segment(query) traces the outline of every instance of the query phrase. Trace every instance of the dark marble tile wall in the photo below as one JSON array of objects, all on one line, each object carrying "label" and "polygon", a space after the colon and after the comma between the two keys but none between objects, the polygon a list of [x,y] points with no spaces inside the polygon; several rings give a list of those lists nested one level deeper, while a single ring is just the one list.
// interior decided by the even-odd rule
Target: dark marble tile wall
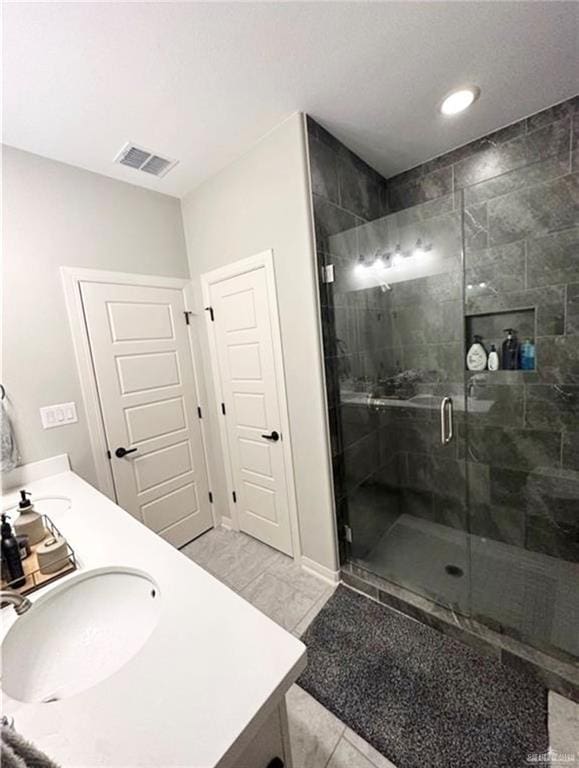
[{"label": "dark marble tile wall", "polygon": [[[332,229],[341,222],[345,225],[334,231],[342,231],[351,227],[352,216],[363,221],[368,221],[378,218],[386,213],[386,181],[382,176],[352,152],[311,118],[307,117],[307,122],[312,191],[316,202],[320,205],[319,223],[323,231],[325,225]],[[318,242],[318,247],[323,247],[323,243]]]},{"label": "dark marble tile wall", "polygon": [[[460,425],[460,456],[489,470],[488,503],[471,494],[471,531],[573,562],[579,562],[579,457],[577,452],[579,424],[579,182],[578,166],[579,98],[574,98],[388,180],[388,202],[392,212],[428,201],[433,204],[447,194],[463,195],[465,212],[466,315],[473,315],[466,327],[486,335],[488,344],[499,342],[497,322],[507,327],[517,316],[520,337],[531,336],[536,344],[537,368],[535,373],[509,372],[469,374],[469,392],[474,399],[493,403],[488,411],[470,410],[468,424]],[[527,323],[529,315],[520,310],[531,310],[532,324]]]},{"label": "dark marble tile wall", "polygon": [[[365,541],[373,541],[386,526],[385,516],[376,516],[372,497],[379,474],[382,468],[379,437],[379,425],[369,412],[362,412],[353,404],[343,403],[340,396],[340,381],[363,377],[370,364],[374,340],[381,329],[375,297],[359,294],[339,296],[331,286],[320,283],[320,291],[325,367],[338,527],[341,532],[349,516],[355,514],[360,521],[358,543],[363,549]],[[387,203],[385,179],[308,116],[307,127],[317,256],[319,268],[340,258],[349,258],[356,250],[358,243],[345,241],[340,250],[332,245],[332,237],[339,233],[356,230],[359,225],[385,215]],[[342,560],[346,555],[344,538],[340,535],[340,553]],[[348,505],[355,507],[348,514]]]}]

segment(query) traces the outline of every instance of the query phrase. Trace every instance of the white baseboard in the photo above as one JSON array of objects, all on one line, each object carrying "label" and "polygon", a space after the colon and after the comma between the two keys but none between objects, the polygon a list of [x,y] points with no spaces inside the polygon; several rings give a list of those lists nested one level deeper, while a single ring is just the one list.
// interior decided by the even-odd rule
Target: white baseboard
[{"label": "white baseboard", "polygon": [[302,555],[301,558],[301,566],[304,570],[321,578],[328,583],[332,585],[337,585],[340,581],[340,573],[338,570],[334,571]]},{"label": "white baseboard", "polygon": [[2,478],[3,491],[7,491],[16,487],[22,487],[30,482],[54,475],[69,471],[70,467],[69,458],[67,454],[62,454],[50,458],[22,465],[17,467],[9,472],[3,473]]},{"label": "white baseboard", "polygon": [[222,527],[228,530],[233,530],[233,526],[232,521],[230,517],[222,516],[221,515],[221,519],[220,523],[221,527]]}]

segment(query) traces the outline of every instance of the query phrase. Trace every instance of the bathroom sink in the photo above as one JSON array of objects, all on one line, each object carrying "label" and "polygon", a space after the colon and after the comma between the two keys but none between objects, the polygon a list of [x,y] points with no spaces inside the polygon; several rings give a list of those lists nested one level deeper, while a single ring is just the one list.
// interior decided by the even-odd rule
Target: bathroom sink
[{"label": "bathroom sink", "polygon": [[158,623],[161,603],[158,587],[152,579],[143,572],[121,568],[108,568],[89,571],[69,580],[36,602],[30,610],[17,619],[7,634],[2,645],[2,687],[5,694],[22,702],[50,702],[69,697],[95,685],[114,674],[142,649]]}]

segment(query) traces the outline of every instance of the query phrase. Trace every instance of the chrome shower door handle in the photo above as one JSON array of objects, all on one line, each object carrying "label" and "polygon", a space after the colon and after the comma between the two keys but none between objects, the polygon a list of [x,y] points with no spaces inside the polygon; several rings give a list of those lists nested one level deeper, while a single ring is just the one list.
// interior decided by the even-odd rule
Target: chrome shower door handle
[{"label": "chrome shower door handle", "polygon": [[444,397],[441,402],[440,413],[441,441],[442,445],[446,445],[450,443],[454,436],[453,421],[453,405],[452,398],[448,397]]},{"label": "chrome shower door handle", "polygon": [[454,436],[453,419],[453,401],[451,397],[447,398],[447,402],[446,406],[448,417],[447,423],[448,425],[447,440],[447,444],[451,442]]},{"label": "chrome shower door handle", "polygon": [[440,409],[440,431],[441,441],[442,445],[446,445],[446,420],[445,416],[446,404],[449,398],[445,397],[441,400]]}]

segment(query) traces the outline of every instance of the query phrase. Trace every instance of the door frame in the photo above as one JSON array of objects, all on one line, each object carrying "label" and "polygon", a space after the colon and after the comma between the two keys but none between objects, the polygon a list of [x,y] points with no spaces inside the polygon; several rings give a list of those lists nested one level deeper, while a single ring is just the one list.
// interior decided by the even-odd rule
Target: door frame
[{"label": "door frame", "polygon": [[[200,277],[204,307],[208,307],[211,303],[210,290],[212,285],[227,279],[239,276],[259,268],[264,268],[269,301],[268,305],[272,335],[273,356],[279,397],[280,427],[283,437],[281,441],[288,497],[288,508],[292,547],[292,557],[300,562],[301,552],[295,483],[295,479],[284,366],[273,249],[269,249],[204,273]],[[204,311],[205,317],[215,400],[214,406],[215,417],[218,422],[222,456],[226,478],[230,519],[222,522],[229,525],[235,530],[240,530],[237,507],[233,500],[234,485],[228,436],[220,405],[223,401],[221,377],[218,361],[215,331],[208,312]]]},{"label": "door frame", "polygon": [[[183,294],[185,310],[199,318],[199,313],[190,309],[192,292],[190,288],[191,283],[189,279],[62,266],[60,269],[70,330],[72,339],[84,408],[86,415],[90,446],[97,477],[97,488],[117,504],[111,464],[107,456],[108,446],[90,345],[89,335],[82,302],[81,283],[98,283],[165,288],[180,290]],[[195,394],[199,407],[205,407],[201,397],[202,387],[198,375],[199,368],[192,336],[194,325],[189,325],[188,330],[189,349],[191,353]],[[201,438],[205,469],[209,488],[213,487],[207,453],[207,444],[204,420],[200,418]],[[213,525],[216,525],[214,506],[210,504]]]}]

